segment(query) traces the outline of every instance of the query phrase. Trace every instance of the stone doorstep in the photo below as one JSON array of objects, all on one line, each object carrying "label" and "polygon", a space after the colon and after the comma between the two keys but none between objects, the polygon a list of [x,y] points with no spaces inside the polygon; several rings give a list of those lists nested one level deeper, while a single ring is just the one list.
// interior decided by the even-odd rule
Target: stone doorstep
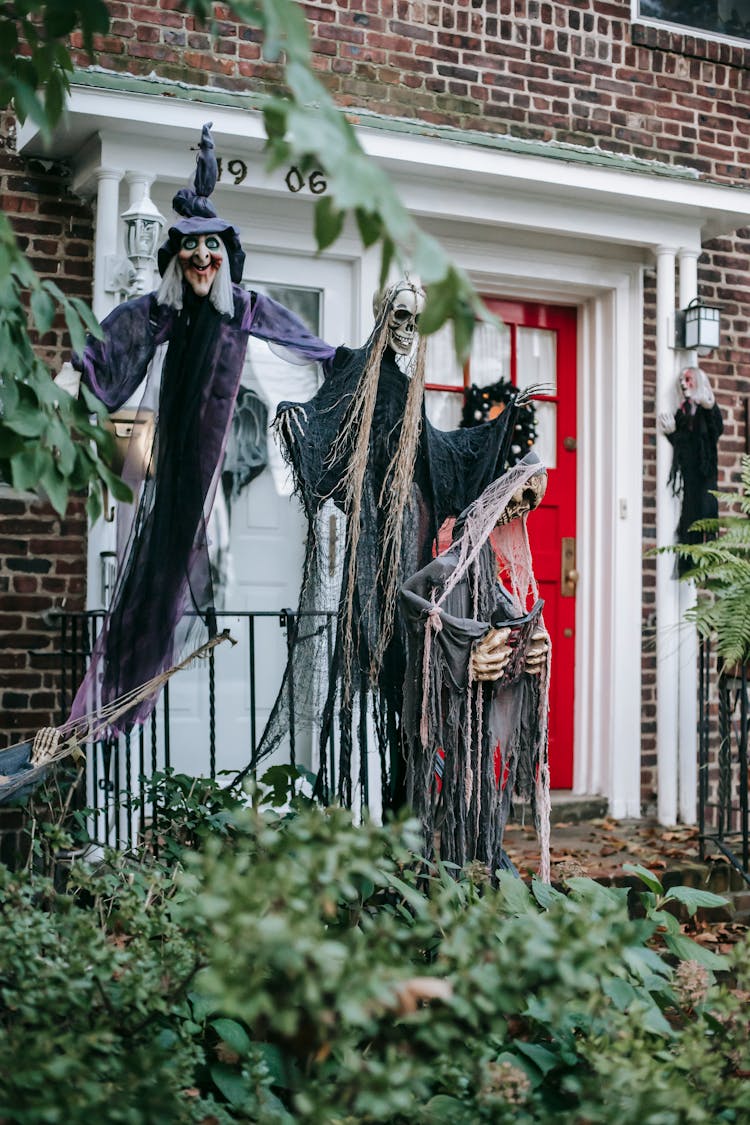
[{"label": "stone doorstep", "polygon": [[[551,794],[551,824],[578,823],[604,818],[608,811],[608,800],[601,796],[574,795],[572,792],[564,790],[553,790]],[[524,802],[515,805],[508,823],[523,824],[533,823],[530,804]]]}]

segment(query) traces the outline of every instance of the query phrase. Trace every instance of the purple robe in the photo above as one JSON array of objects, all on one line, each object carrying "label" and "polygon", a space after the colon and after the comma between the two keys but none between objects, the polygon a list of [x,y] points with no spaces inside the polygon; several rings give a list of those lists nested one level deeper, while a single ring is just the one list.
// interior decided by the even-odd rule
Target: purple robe
[{"label": "purple robe", "polygon": [[[336,350],[312,334],[293,313],[269,298],[234,286],[234,316],[220,316],[208,302],[185,289],[185,308],[181,311],[158,305],[154,293],[120,304],[103,322],[103,339],[89,340],[82,356],[75,359],[85,383],[110,411],[116,410],[145,382],[142,401],[157,412],[155,439],[148,465],[135,449],[126,461],[123,477],[134,492],[135,517],[126,540],[118,544],[118,578],[112,601],[86,675],[73,703],[72,718],[97,710],[163,672],[174,663],[178,624],[191,609],[211,625],[213,610],[209,573],[206,527],[221,467],[250,334],[282,348],[299,362],[326,362]],[[155,697],[143,701],[111,726],[115,734],[146,718],[155,705]]]}]

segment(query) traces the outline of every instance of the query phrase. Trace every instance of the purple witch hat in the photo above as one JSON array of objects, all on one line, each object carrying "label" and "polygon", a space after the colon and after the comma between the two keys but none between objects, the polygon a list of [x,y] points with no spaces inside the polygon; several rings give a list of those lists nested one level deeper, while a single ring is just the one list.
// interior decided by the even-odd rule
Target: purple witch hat
[{"label": "purple witch hat", "polygon": [[163,276],[170,261],[179,251],[182,238],[189,234],[218,234],[226,248],[231,278],[234,283],[239,284],[242,278],[245,255],[241,245],[239,232],[235,226],[217,216],[215,208],[209,198],[214,189],[218,176],[218,170],[213,141],[210,131],[212,122],[203,125],[198,151],[196,168],[191,187],[181,189],[175,194],[172,203],[174,209],[182,218],[169,228],[168,237],[158,251],[158,270]]}]

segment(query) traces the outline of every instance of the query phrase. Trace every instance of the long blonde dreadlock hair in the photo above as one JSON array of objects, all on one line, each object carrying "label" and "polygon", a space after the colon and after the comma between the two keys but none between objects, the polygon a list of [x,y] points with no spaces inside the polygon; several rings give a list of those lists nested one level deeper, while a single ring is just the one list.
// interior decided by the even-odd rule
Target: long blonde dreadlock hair
[{"label": "long blonde dreadlock hair", "polygon": [[[354,654],[354,595],[356,584],[362,498],[370,450],[370,440],[382,359],[388,345],[390,312],[396,296],[406,288],[423,297],[421,287],[407,275],[403,279],[376,295],[373,302],[376,322],[368,344],[368,357],[341,430],[331,451],[331,464],[351,446],[351,452],[343,478],[347,527],[346,540],[348,563],[345,577],[346,589],[342,621],[343,666],[344,670],[342,689],[344,701],[348,702],[351,694],[351,672]],[[369,674],[372,684],[376,682],[385,652],[393,634],[398,591],[404,517],[411,500],[414,468],[421,430],[426,342],[419,336],[417,346],[408,364],[409,387],[397,448],[386,470],[378,504],[388,503],[388,508],[378,566],[376,587],[382,587],[384,598],[379,621],[377,646],[371,656]]]}]

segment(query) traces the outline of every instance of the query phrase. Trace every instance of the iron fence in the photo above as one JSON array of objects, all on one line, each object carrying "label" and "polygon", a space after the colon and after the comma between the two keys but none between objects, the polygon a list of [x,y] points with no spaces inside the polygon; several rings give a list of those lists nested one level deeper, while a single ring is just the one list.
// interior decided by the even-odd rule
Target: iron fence
[{"label": "iron fence", "polygon": [[747,669],[744,665],[733,673],[713,664],[710,641],[705,639],[700,645],[699,670],[699,782],[698,804],[701,859],[705,859],[707,842],[713,843],[750,884],[750,822],[748,808],[748,693]]},{"label": "iron fence", "polygon": [[[101,740],[88,745],[80,803],[90,810],[90,833],[95,840],[122,848],[132,848],[152,826],[156,812],[150,780],[157,773],[170,770],[215,778],[222,773],[238,774],[254,761],[267,712],[281,679],[266,675],[265,699],[257,681],[267,670],[257,654],[259,629],[264,629],[263,650],[266,655],[270,627],[283,630],[275,645],[278,669],[282,668],[297,639],[304,639],[302,618],[313,619],[330,666],[333,655],[336,613],[327,611],[299,613],[290,609],[259,611],[233,610],[215,611],[220,628],[231,621],[233,636],[239,624],[245,632],[238,647],[246,656],[239,686],[237,659],[233,665],[233,697],[229,698],[220,668],[223,646],[208,653],[200,682],[190,681],[189,671],[166,683],[154,710],[145,723],[127,734]],[[103,610],[58,613],[61,684],[61,720],[67,719],[75,693],[86,672],[105,615]],[[305,736],[301,739],[299,718],[295,708],[295,682],[290,673],[286,683],[290,733],[270,762],[284,761],[292,766],[324,767],[323,774],[332,780],[336,777],[337,755],[333,726],[323,746],[316,739],[315,750],[305,721]],[[189,693],[205,694],[200,714],[188,724],[181,721],[173,700],[187,679]],[[359,724],[360,798],[364,806],[368,800],[368,725],[364,716]],[[221,721],[233,723],[231,758],[221,757]],[[193,755],[186,754],[186,736],[192,743]],[[236,705],[240,691],[244,697],[241,709]]]}]

